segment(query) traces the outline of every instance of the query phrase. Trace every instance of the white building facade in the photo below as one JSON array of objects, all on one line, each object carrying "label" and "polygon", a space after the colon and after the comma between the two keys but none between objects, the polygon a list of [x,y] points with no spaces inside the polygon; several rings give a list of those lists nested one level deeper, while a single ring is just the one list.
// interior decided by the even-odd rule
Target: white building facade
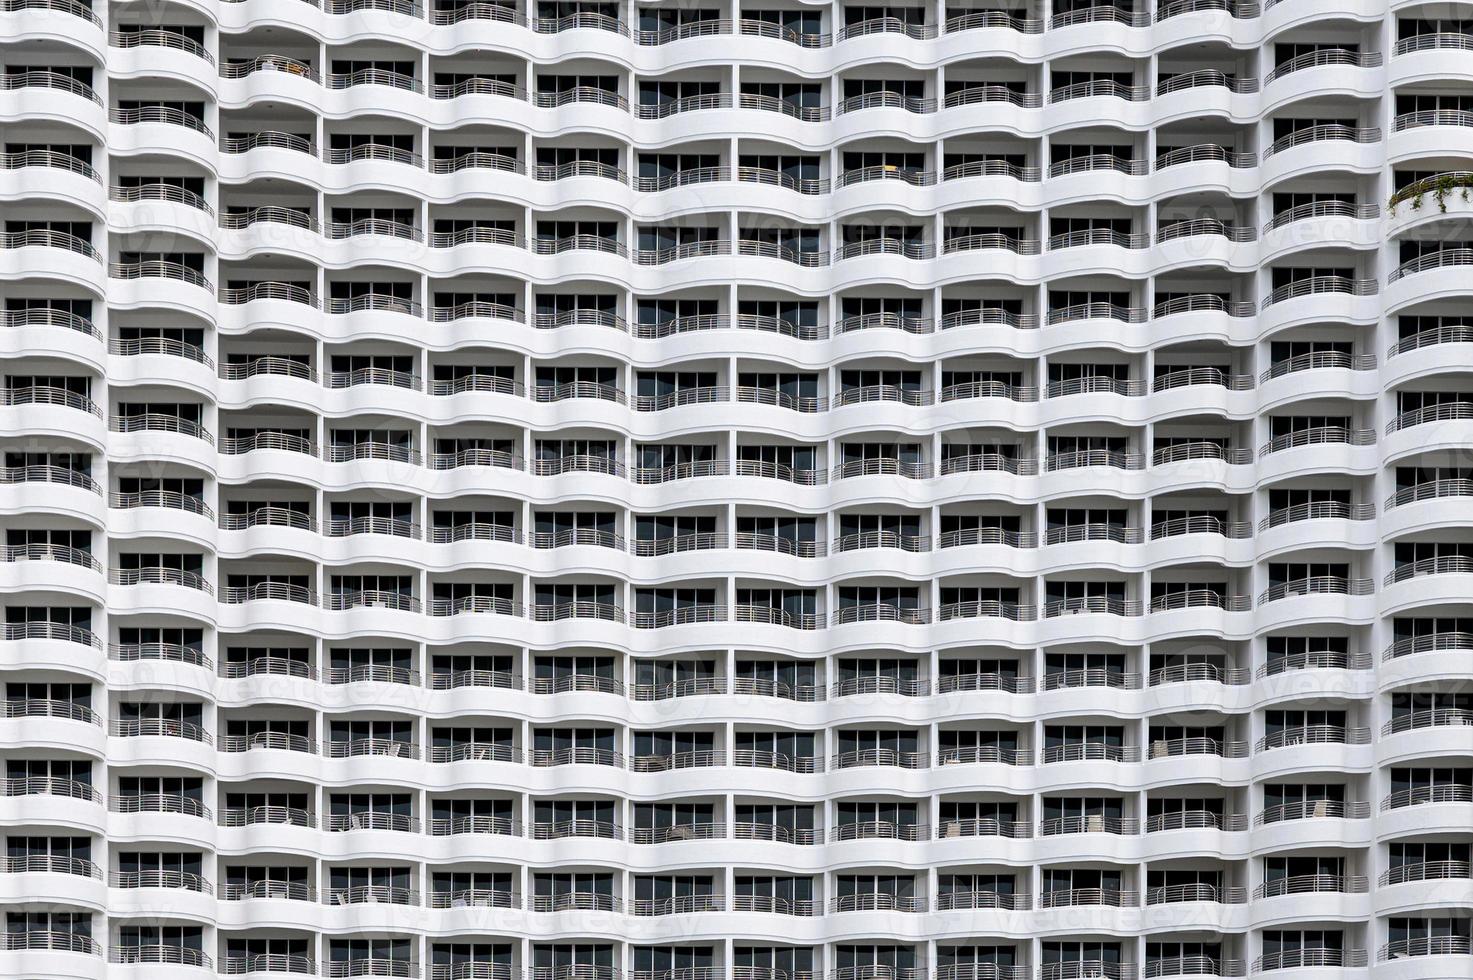
[{"label": "white building facade", "polygon": [[1473,3],[1414,0],[1116,0],[864,2],[548,0],[7,0],[0,9],[0,368],[0,562],[5,975],[20,977],[412,977],[427,980],[1064,980],[1202,976],[1438,980],[1473,976],[1473,457]]}]

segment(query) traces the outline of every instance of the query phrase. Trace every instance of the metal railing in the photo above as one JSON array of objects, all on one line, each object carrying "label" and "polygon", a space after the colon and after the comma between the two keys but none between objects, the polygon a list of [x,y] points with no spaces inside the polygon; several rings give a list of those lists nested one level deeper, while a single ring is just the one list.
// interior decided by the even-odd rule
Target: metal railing
[{"label": "metal railing", "polygon": [[795,828],[782,824],[739,822],[733,825],[733,838],[741,840],[758,840],[802,846],[812,846],[824,842],[821,830]]},{"label": "metal railing", "polygon": [[528,829],[528,836],[535,840],[544,840],[576,838],[624,839],[624,828],[618,824],[588,819],[571,819],[562,821],[532,823]]},{"label": "metal railing", "polygon": [[308,138],[295,134],[270,130],[253,133],[245,136],[221,138],[220,143],[221,152],[228,154],[244,153],[257,149],[282,149],[316,155],[316,144]]},{"label": "metal railing", "polygon": [[1044,674],[1040,690],[1046,691],[1090,687],[1102,687],[1126,690],[1135,690],[1141,688],[1141,674],[1134,672],[1127,672],[1105,668],[1083,668],[1079,669],[1049,670]]},{"label": "metal railing", "polygon": [[1208,829],[1232,832],[1239,832],[1247,829],[1248,822],[1244,814],[1220,814],[1207,810],[1183,810],[1148,817],[1144,828],[1147,834],[1183,829]]},{"label": "metal railing", "polygon": [[1216,312],[1239,318],[1254,316],[1257,308],[1253,303],[1244,301],[1230,301],[1213,294],[1192,294],[1176,297],[1156,304],[1150,311],[1150,319],[1160,319],[1184,313],[1195,312]]},{"label": "metal railing", "polygon": [[100,867],[90,860],[57,854],[9,855],[0,859],[0,873],[11,874],[65,874],[102,880],[102,873]]},{"label": "metal railing", "polygon": [[1047,818],[1039,822],[1039,836],[1052,836],[1082,833],[1102,833],[1131,836],[1139,834],[1139,824],[1137,820],[1129,818],[1110,817],[1102,815],[1084,815],[1067,817]]},{"label": "metal railing", "polygon": [[1381,810],[1387,810],[1438,803],[1464,803],[1473,802],[1473,785],[1455,782],[1445,782],[1432,784],[1393,792],[1383,799],[1380,805]]},{"label": "metal railing", "polygon": [[1382,873],[1378,879],[1378,886],[1384,886],[1419,881],[1473,878],[1473,868],[1468,861],[1454,860],[1428,861],[1401,864]]},{"label": "metal railing", "polygon": [[160,124],[183,127],[213,140],[214,134],[202,119],[180,109],[164,105],[147,105],[131,109],[112,108],[109,113],[109,121],[114,124],[123,125]]},{"label": "metal railing", "polygon": [[163,718],[151,718],[147,719],[113,719],[109,725],[109,736],[123,738],[133,737],[163,737],[180,738],[208,745],[213,743],[212,736],[199,724]]},{"label": "metal railing", "polygon": [[1433,936],[1390,942],[1378,950],[1378,961],[1400,959],[1405,957],[1467,955],[1473,952],[1473,942],[1467,937],[1450,935],[1448,936]]},{"label": "metal railing", "polygon": [[174,889],[192,891],[207,895],[214,895],[214,887],[199,874],[187,872],[167,870],[146,870],[127,872],[113,870],[109,877],[109,886],[116,888],[138,889],[146,888]]},{"label": "metal railing", "polygon": [[0,559],[7,563],[37,561],[55,562],[73,565],[95,571],[102,571],[101,563],[89,551],[69,546],[51,544],[6,545],[0,552]]},{"label": "metal railing", "polygon": [[1249,683],[1252,676],[1251,671],[1244,669],[1228,668],[1209,663],[1185,663],[1152,670],[1147,676],[1147,684],[1151,687],[1175,683],[1193,683],[1200,682],[1217,683],[1237,686]]},{"label": "metal railing", "polygon": [[295,807],[263,805],[251,807],[227,808],[220,812],[220,826],[225,827],[238,827],[270,824],[312,828],[317,825],[316,814],[309,810]]},{"label": "metal railing", "polygon": [[142,964],[147,963],[211,968],[213,964],[209,955],[200,950],[179,945],[159,944],[157,945],[119,945],[111,947],[109,951],[109,962],[120,964]]},{"label": "metal railing", "polygon": [[101,649],[102,640],[92,631],[65,623],[41,621],[18,623],[5,623],[0,631],[0,637],[7,641],[38,640],[55,640],[83,645]]},{"label": "metal railing", "polygon": [[109,803],[110,812],[126,814],[147,813],[159,813],[176,814],[207,819],[213,819],[209,808],[201,801],[185,795],[176,793],[144,793],[146,794],[121,795],[113,797]]},{"label": "metal railing", "polygon": [[1239,887],[1225,887],[1204,882],[1152,887],[1146,890],[1145,901],[1146,905],[1189,903],[1241,904],[1247,901],[1246,889]]},{"label": "metal railing", "polygon": [[1428,652],[1457,651],[1473,651],[1473,633],[1445,631],[1436,633],[1401,639],[1389,644],[1383,656],[1387,660],[1396,659],[1403,656]]},{"label": "metal railing", "polygon": [[214,360],[198,346],[168,337],[142,337],[131,339],[114,338],[109,340],[108,349],[110,355],[121,356],[135,356],[156,355],[178,357],[200,363],[211,369],[215,367]]},{"label": "metal railing", "polygon": [[1330,968],[1360,968],[1366,966],[1367,958],[1364,950],[1305,947],[1264,954],[1253,962],[1253,973],[1285,969]]},{"label": "metal railing", "polygon": [[1288,449],[1316,445],[1339,444],[1353,446],[1369,446],[1375,444],[1376,434],[1373,429],[1362,429],[1339,426],[1320,426],[1312,428],[1299,430],[1273,438],[1259,449],[1260,457]]},{"label": "metal railing", "polygon": [[222,736],[218,741],[218,751],[229,753],[257,750],[300,752],[310,754],[317,754],[317,745],[308,737],[284,732],[261,731],[248,735]]},{"label": "metal railing", "polygon": [[1342,48],[1329,47],[1307,52],[1286,61],[1276,66],[1265,75],[1263,84],[1267,85],[1290,74],[1310,68],[1333,65],[1357,68],[1372,68],[1382,66],[1382,57],[1380,52],[1370,51],[1364,52]]},{"label": "metal railing", "polygon": [[1324,724],[1313,724],[1287,728],[1262,736],[1255,745],[1255,753],[1281,748],[1318,744],[1364,745],[1370,743],[1371,736],[1369,728]]},{"label": "metal railing", "polygon": [[480,833],[522,837],[523,829],[519,822],[511,818],[486,815],[467,815],[457,817],[435,818],[429,822],[428,833],[433,836],[448,836]]},{"label": "metal railing", "polygon": [[1257,162],[1256,154],[1249,152],[1235,152],[1216,144],[1198,144],[1187,147],[1181,147],[1166,151],[1158,155],[1154,162],[1154,169],[1159,171],[1171,167],[1189,163],[1208,162],[1222,162],[1235,169],[1243,169],[1255,166]]},{"label": "metal railing", "polygon": [[1395,715],[1383,725],[1381,732],[1383,736],[1433,727],[1464,727],[1473,726],[1473,711],[1454,708],[1434,708],[1414,711]]},{"label": "metal railing", "polygon": [[322,77],[307,63],[285,55],[268,54],[238,61],[231,61],[221,65],[219,69],[220,78],[229,79],[240,79],[260,71],[277,71],[304,78],[315,83],[320,83]]},{"label": "metal railing", "polygon": [[1141,750],[1139,745],[1118,745],[1099,742],[1073,742],[1065,744],[1046,746],[1041,753],[1041,763],[1046,764],[1065,762],[1094,761],[1117,762],[1138,762],[1141,758]]},{"label": "metal railing", "polygon": [[1032,826],[1026,822],[1000,820],[993,818],[961,818],[939,821],[937,828],[936,839],[951,839],[969,837],[996,836],[1014,839],[1026,839],[1032,837]]},{"label": "metal railing", "polygon": [[1300,129],[1275,140],[1261,152],[1261,159],[1266,161],[1273,156],[1290,149],[1316,142],[1330,140],[1350,141],[1360,144],[1379,143],[1383,135],[1379,127],[1358,128],[1339,124],[1320,124]]},{"label": "metal railing", "polygon": [[198,573],[166,566],[125,569],[111,569],[108,574],[109,585],[130,586],[144,584],[175,585],[213,595],[214,591],[213,586]]},{"label": "metal railing", "polygon": [[1234,94],[1251,94],[1258,91],[1260,82],[1255,78],[1238,76],[1216,69],[1198,69],[1176,74],[1169,78],[1156,84],[1155,95],[1159,97],[1175,92],[1202,87],[1224,87]]},{"label": "metal railing", "polygon": [[1042,891],[1039,896],[1038,908],[1043,909],[1080,906],[1100,906],[1120,908],[1128,908],[1140,905],[1140,896],[1138,891],[1110,888],[1067,888]]}]

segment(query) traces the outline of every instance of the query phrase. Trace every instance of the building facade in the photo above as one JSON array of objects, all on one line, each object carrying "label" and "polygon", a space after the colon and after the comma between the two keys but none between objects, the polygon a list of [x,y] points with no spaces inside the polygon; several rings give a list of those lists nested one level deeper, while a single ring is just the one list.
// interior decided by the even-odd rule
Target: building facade
[{"label": "building facade", "polygon": [[1473,4],[1416,0],[1059,0],[1041,7],[983,1],[535,0],[6,0],[0,11],[0,324],[0,572],[5,940],[0,971],[12,977],[413,977],[428,980],[1055,980],[1258,975],[1425,980],[1473,976],[1473,519]]}]

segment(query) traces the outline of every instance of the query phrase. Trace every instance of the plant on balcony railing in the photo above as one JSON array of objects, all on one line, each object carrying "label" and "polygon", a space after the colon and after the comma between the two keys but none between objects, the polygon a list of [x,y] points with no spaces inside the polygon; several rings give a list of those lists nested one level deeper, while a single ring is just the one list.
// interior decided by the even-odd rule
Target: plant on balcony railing
[{"label": "plant on balcony railing", "polygon": [[1398,204],[1409,201],[1413,210],[1420,210],[1426,195],[1430,193],[1437,204],[1440,212],[1446,213],[1448,200],[1456,190],[1463,202],[1468,202],[1473,194],[1473,172],[1449,172],[1417,180],[1395,192],[1388,201],[1388,208],[1394,211]]}]

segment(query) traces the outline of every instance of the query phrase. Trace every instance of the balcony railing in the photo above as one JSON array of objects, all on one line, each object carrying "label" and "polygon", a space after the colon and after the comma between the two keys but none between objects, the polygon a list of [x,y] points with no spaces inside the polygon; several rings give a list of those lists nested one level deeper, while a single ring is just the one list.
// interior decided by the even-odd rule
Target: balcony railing
[{"label": "balcony railing", "polygon": [[1397,960],[1410,957],[1435,956],[1465,956],[1473,954],[1473,941],[1469,937],[1452,935],[1448,936],[1434,936],[1390,942],[1378,950],[1378,961]]},{"label": "balcony railing", "polygon": [[1264,736],[1256,743],[1255,751],[1260,752],[1272,749],[1317,744],[1367,745],[1370,741],[1370,732],[1368,728],[1323,724],[1314,724],[1282,729]]},{"label": "balcony railing", "polygon": [[1364,950],[1304,947],[1265,954],[1253,962],[1253,972],[1262,972],[1291,969],[1328,968],[1364,968],[1368,960]]},{"label": "balcony railing", "polygon": [[1306,819],[1364,819],[1370,816],[1369,805],[1363,802],[1349,802],[1330,800],[1315,800],[1282,804],[1268,807],[1255,816],[1254,825],[1264,825],[1286,821]]},{"label": "balcony railing", "polygon": [[1341,351],[1312,351],[1307,354],[1300,354],[1273,363],[1259,378],[1259,383],[1267,383],[1272,379],[1301,371],[1326,370],[1333,367],[1335,370],[1368,371],[1376,369],[1376,358],[1372,355],[1354,355]]}]

